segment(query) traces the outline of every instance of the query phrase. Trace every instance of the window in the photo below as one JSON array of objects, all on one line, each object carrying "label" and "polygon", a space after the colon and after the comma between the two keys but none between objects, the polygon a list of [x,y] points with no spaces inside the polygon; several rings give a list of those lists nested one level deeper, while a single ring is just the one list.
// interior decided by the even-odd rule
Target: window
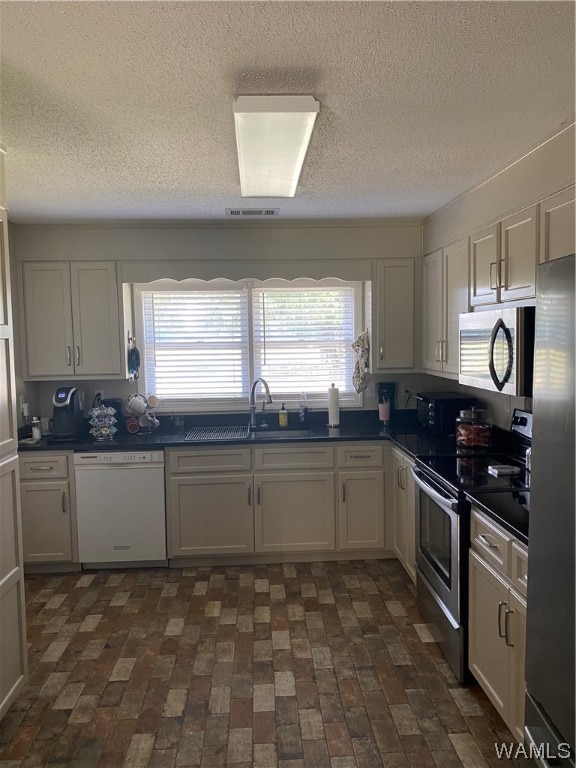
[{"label": "window", "polygon": [[164,410],[230,409],[248,400],[252,379],[263,376],[268,382],[275,401],[297,401],[304,391],[312,403],[325,404],[328,387],[333,383],[339,388],[342,404],[356,405],[362,403],[352,386],[354,355],[351,344],[361,329],[362,307],[362,284],[331,280],[270,280],[262,282],[200,281],[194,280],[176,284],[156,283],[136,286],[135,294],[137,311],[141,324],[139,336],[142,340],[141,391],[157,393]]}]

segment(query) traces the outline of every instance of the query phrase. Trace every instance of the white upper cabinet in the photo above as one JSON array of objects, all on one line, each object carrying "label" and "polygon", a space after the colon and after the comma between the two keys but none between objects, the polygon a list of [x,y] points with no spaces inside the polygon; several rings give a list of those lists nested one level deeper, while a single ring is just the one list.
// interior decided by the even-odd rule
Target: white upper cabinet
[{"label": "white upper cabinet", "polygon": [[535,294],[535,280],[538,257],[538,209],[536,205],[524,209],[470,236],[470,305],[473,307],[532,298]]},{"label": "white upper cabinet", "polygon": [[537,206],[533,205],[501,221],[501,261],[498,272],[499,299],[503,302],[535,297],[535,280],[538,257],[537,224]]},{"label": "white upper cabinet", "polygon": [[425,256],[423,260],[422,355],[422,369],[453,376],[458,375],[459,340],[459,314],[468,311],[468,238],[465,238]]},{"label": "white upper cabinet", "polygon": [[575,187],[573,186],[546,199],[540,203],[540,263],[556,259],[574,253],[576,236],[575,229]]},{"label": "white upper cabinet", "polygon": [[472,307],[498,302],[498,275],[500,256],[500,224],[496,223],[470,236],[470,303]]},{"label": "white upper cabinet", "polygon": [[25,262],[22,267],[26,379],[84,378],[99,377],[125,377],[119,297],[115,262]]},{"label": "white upper cabinet", "polygon": [[410,369],[414,367],[414,280],[415,272],[413,259],[387,259],[376,262],[375,277],[375,289],[373,297],[373,330],[371,346],[372,365],[370,370],[375,373],[391,369]]}]

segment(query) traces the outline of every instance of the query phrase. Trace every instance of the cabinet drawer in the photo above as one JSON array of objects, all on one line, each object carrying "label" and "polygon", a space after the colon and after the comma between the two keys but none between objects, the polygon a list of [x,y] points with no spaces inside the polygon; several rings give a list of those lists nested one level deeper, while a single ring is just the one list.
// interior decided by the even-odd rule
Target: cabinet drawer
[{"label": "cabinet drawer", "polygon": [[513,541],[511,548],[511,571],[510,575],[513,585],[523,596],[527,595],[528,552],[525,548]]},{"label": "cabinet drawer", "polygon": [[333,447],[313,446],[303,443],[286,447],[277,447],[255,448],[254,453],[254,466],[256,470],[331,468],[334,466],[334,451]]},{"label": "cabinet drawer", "polygon": [[489,562],[496,567],[499,572],[506,577],[509,573],[509,556],[511,543],[512,539],[508,536],[499,528],[494,525],[486,518],[475,510],[472,510],[471,538],[471,547],[478,552]]},{"label": "cabinet drawer", "polygon": [[251,469],[251,457],[249,448],[215,448],[209,449],[192,448],[185,450],[166,450],[166,464],[170,475],[204,472],[208,470],[217,471],[238,471]]},{"label": "cabinet drawer", "polygon": [[356,466],[363,467],[380,467],[382,464],[382,447],[379,445],[361,445],[357,445],[337,447],[337,455],[338,465],[341,467],[352,467]]},{"label": "cabinet drawer", "polygon": [[36,479],[41,480],[47,478],[68,478],[68,455],[45,453],[41,455],[20,455],[20,475],[21,479]]}]

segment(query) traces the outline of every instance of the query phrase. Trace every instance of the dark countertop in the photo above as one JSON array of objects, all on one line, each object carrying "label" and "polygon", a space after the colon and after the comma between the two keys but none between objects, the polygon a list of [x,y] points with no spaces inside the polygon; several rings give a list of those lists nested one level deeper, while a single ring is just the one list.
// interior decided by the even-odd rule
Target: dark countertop
[{"label": "dark countertop", "polygon": [[[167,421],[163,422],[159,430],[151,433],[132,435],[120,430],[111,440],[97,441],[87,433],[75,441],[54,441],[45,437],[35,444],[20,442],[18,451],[40,451],[104,452],[133,450],[161,450],[165,448],[204,446],[278,444],[328,442],[334,443],[356,441],[390,441],[413,458],[418,454],[441,452],[454,452],[454,441],[418,433],[411,411],[388,431],[383,430],[375,412],[363,412],[342,414],[342,421],[339,429],[328,429],[326,416],[317,412],[304,427],[314,434],[306,437],[288,437],[290,429],[299,429],[302,425],[290,423],[287,437],[276,438],[268,437],[264,430],[249,438],[188,441],[184,439],[192,426],[207,424],[207,417],[191,419],[185,426],[177,430],[169,426]],[[218,416],[212,420],[213,425],[245,423],[245,415],[240,423],[236,414],[228,417]],[[273,426],[274,432],[279,430]]]}]

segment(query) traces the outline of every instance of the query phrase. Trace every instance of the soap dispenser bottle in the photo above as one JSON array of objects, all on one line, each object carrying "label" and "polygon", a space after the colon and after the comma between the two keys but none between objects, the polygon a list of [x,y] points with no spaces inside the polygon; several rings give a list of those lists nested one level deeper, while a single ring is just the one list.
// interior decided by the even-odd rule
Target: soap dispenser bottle
[{"label": "soap dispenser bottle", "polygon": [[279,428],[287,428],[288,424],[288,414],[284,403],[283,402],[281,408],[279,412]]}]

